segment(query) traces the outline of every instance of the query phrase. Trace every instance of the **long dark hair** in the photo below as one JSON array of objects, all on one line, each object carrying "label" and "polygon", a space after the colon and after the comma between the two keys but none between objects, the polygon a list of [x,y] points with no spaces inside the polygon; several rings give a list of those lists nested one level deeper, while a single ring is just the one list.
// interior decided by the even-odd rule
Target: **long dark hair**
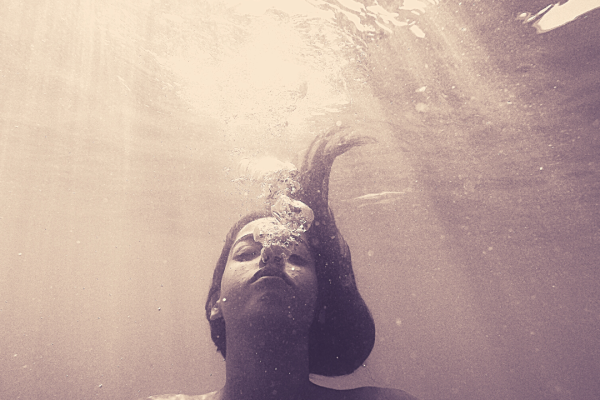
[{"label": "long dark hair", "polygon": [[[319,242],[319,237],[311,237],[311,228],[307,233],[317,273],[318,287],[317,303],[309,336],[309,372],[326,376],[339,376],[349,374],[356,370],[368,357],[374,345],[375,337],[375,325],[369,310],[357,289],[352,270],[343,272],[338,268],[339,262],[336,258],[340,250],[328,252],[328,246],[312,245]],[[212,339],[220,353],[226,358],[226,326],[223,318],[211,320],[210,315],[220,292],[221,281],[231,248],[237,235],[242,228],[252,221],[271,216],[265,212],[255,212],[247,215],[240,219],[230,230],[215,268],[205,307],[206,315],[210,325]],[[343,243],[348,261],[350,255],[348,246]]]}]

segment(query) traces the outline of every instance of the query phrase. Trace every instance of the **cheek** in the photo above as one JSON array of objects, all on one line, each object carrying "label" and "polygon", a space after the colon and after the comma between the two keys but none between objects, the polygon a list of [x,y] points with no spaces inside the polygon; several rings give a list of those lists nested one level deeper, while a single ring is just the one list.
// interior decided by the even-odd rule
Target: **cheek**
[{"label": "cheek", "polygon": [[242,292],[240,286],[236,281],[224,279],[227,278],[224,276],[221,283],[220,300],[220,305],[221,311],[225,320],[227,320],[230,315],[234,315],[239,313],[240,305],[245,301],[242,297]]},{"label": "cheek", "polygon": [[316,282],[316,275],[314,269],[315,268],[303,266],[301,267],[287,264],[285,271],[293,280],[307,284],[311,283],[312,281]]},{"label": "cheek", "polygon": [[294,280],[297,286],[302,293],[307,302],[315,303],[316,301],[318,290],[318,283],[316,275],[313,269],[305,268],[292,267],[293,271],[291,268],[287,271],[289,276]]},{"label": "cheek", "polygon": [[222,277],[221,282],[221,291],[220,293],[221,299],[225,298],[227,303],[233,301],[237,297],[239,297],[240,288],[245,280],[249,280],[248,275],[252,275],[247,269],[243,268],[226,268]]},{"label": "cheek", "polygon": [[301,319],[305,320],[306,324],[310,324],[313,319],[318,297],[318,282],[313,270],[312,272],[304,275],[298,285],[300,295],[298,299],[299,300],[298,305],[302,310],[299,315],[302,315]]}]

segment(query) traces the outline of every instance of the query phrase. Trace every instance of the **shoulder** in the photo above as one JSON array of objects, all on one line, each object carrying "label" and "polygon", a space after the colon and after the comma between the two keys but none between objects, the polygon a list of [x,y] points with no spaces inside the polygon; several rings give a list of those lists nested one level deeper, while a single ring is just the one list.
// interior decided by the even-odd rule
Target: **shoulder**
[{"label": "shoulder", "polygon": [[346,395],[341,397],[344,399],[353,400],[417,400],[417,398],[399,389],[384,388],[376,387],[363,387],[345,391]]},{"label": "shoulder", "polygon": [[363,387],[346,390],[337,390],[320,387],[318,392],[316,392],[314,398],[324,400],[417,400],[417,398],[401,390],[397,389],[374,387]]},{"label": "shoulder", "polygon": [[171,394],[159,395],[151,396],[146,399],[139,399],[142,400],[214,400],[216,397],[216,391],[201,395],[190,396],[181,394]]}]

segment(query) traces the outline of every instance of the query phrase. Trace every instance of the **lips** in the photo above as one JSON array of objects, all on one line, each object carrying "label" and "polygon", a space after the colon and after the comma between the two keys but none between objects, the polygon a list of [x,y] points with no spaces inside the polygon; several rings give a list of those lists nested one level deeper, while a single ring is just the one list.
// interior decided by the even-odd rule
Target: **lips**
[{"label": "lips", "polygon": [[283,279],[288,285],[293,286],[293,282],[291,280],[288,275],[279,268],[275,268],[267,266],[258,271],[255,275],[251,278],[250,283],[254,283],[259,279],[265,277],[275,277]]}]

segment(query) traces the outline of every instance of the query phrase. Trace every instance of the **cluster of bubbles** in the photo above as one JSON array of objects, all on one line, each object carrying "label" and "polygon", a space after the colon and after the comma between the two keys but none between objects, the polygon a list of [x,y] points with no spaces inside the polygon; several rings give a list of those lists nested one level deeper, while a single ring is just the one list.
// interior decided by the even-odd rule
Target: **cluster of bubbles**
[{"label": "cluster of bubbles", "polygon": [[265,198],[267,207],[273,207],[279,199],[283,196],[289,197],[300,192],[302,188],[297,180],[298,176],[298,171],[292,163],[282,163],[282,168],[274,171],[269,171],[263,174],[261,178],[262,193],[260,197]]},{"label": "cluster of bubbles", "polygon": [[244,161],[241,166],[245,169],[245,173],[251,180],[260,182],[262,190],[260,197],[265,199],[265,205],[275,219],[264,221],[256,227],[253,233],[254,240],[262,244],[262,255],[264,260],[270,253],[287,258],[295,245],[299,243],[300,236],[310,228],[314,220],[314,213],[307,205],[298,200],[295,200],[291,197],[300,192],[301,186],[298,181],[299,173],[295,166],[290,163],[284,163],[273,158],[264,158],[260,159]]}]

